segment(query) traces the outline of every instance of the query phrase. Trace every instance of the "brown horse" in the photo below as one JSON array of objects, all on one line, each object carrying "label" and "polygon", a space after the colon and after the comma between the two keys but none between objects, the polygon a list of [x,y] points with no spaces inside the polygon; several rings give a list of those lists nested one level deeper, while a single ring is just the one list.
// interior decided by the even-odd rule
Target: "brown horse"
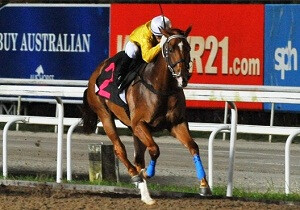
[{"label": "brown horse", "polygon": [[[129,116],[123,108],[102,97],[95,94],[95,83],[100,74],[109,63],[110,58],[100,64],[90,77],[88,87],[85,93],[84,101],[86,105],[84,118],[84,128],[95,128],[98,118],[103,123],[103,127],[107,135],[113,143],[115,154],[126,167],[133,182],[139,183],[143,201],[149,204],[154,203],[148,193],[145,179],[154,176],[156,161],[160,154],[160,151],[151,134],[154,131],[166,129],[186,147],[187,147],[193,157],[196,169],[197,176],[200,182],[200,194],[205,196],[211,194],[203,167],[200,159],[198,146],[192,138],[190,134],[187,121],[185,116],[186,106],[184,93],[182,88],[187,86],[190,75],[189,71],[190,55],[190,46],[186,38],[191,30],[191,26],[185,31],[175,29],[161,30],[162,34],[167,38],[162,48],[162,52],[157,57],[154,63],[150,63],[144,68],[140,69],[139,74],[131,84],[126,91],[126,98],[129,109]],[[115,116],[119,119],[132,130],[135,150],[134,165],[128,160],[125,148],[117,133],[114,120]],[[144,157],[146,149],[148,149],[151,159],[146,171]]]}]

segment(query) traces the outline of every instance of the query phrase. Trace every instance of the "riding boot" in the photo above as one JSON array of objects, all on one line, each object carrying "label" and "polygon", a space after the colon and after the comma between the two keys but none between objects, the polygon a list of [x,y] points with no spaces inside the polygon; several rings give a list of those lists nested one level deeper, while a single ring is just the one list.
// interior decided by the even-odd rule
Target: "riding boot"
[{"label": "riding boot", "polygon": [[119,92],[121,92],[129,86],[132,81],[136,76],[141,65],[145,63],[142,59],[136,58],[137,59],[132,59],[132,61],[129,66],[128,68],[129,70],[124,78],[118,87]]},{"label": "riding boot", "polygon": [[122,61],[118,66],[117,68],[119,68],[119,72],[117,78],[117,86],[119,87],[128,73],[130,69],[129,68],[133,60],[133,59],[128,56],[128,55],[124,53],[124,55],[122,59]]}]

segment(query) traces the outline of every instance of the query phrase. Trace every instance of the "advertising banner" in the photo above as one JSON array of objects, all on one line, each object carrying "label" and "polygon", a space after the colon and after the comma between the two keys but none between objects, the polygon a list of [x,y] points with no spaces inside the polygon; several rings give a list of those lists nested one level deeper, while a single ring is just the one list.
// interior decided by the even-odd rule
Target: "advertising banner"
[{"label": "advertising banner", "polygon": [[[191,83],[220,84],[226,84],[263,85],[263,77],[264,73],[263,64],[263,55],[264,5],[215,5],[211,4],[207,5],[203,4],[161,4],[162,11],[172,22],[173,27],[185,30],[192,24],[192,30],[188,39],[192,49],[191,51],[192,65],[190,70],[193,74],[190,81]],[[138,26],[145,23],[154,17],[162,14],[158,4],[111,4],[111,29],[110,54],[111,56],[123,49],[128,39],[130,33]],[[224,102],[192,102],[188,101],[188,107],[224,107]],[[239,108],[262,109],[262,103],[243,103],[238,105]]]},{"label": "advertising banner", "polygon": [[[284,86],[300,86],[300,63],[298,52],[300,52],[300,5],[284,5],[266,5],[265,8],[265,68],[264,83],[265,85]],[[300,111],[300,105],[279,104],[275,104],[275,109],[285,111]],[[264,109],[270,109],[270,104],[265,104]]]},{"label": "advertising banner", "polygon": [[44,4],[8,4],[0,8],[0,78],[7,78],[55,79],[87,80],[99,63],[108,57],[109,51],[109,21],[110,9],[109,5],[94,5]]}]

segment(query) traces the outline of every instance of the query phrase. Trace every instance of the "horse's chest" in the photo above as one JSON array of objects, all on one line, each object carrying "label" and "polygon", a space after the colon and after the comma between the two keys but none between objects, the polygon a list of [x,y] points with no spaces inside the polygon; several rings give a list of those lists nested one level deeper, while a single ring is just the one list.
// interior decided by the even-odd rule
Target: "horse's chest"
[{"label": "horse's chest", "polygon": [[185,112],[184,110],[185,108],[181,106],[176,97],[173,97],[173,98],[161,102],[156,104],[155,110],[153,113],[151,123],[153,127],[167,125],[175,123],[178,121],[182,120],[183,116],[183,115]]}]

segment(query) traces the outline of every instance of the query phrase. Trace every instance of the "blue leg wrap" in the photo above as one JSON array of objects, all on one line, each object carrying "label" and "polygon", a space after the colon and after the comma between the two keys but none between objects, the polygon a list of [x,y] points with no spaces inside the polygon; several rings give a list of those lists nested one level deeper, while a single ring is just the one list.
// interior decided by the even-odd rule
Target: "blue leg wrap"
[{"label": "blue leg wrap", "polygon": [[199,180],[201,180],[206,176],[201,160],[199,155],[194,155],[193,159],[195,164],[197,176]]},{"label": "blue leg wrap", "polygon": [[156,161],[152,160],[151,160],[147,168],[147,169],[146,173],[148,177],[153,177],[155,174],[155,169]]}]

